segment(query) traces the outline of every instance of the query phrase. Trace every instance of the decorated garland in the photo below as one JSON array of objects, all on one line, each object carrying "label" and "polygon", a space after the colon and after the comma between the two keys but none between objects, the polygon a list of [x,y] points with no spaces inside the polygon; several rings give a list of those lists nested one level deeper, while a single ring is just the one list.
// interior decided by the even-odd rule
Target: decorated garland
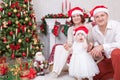
[{"label": "decorated garland", "polygon": [[[45,34],[46,36],[47,34],[47,24],[45,20],[45,18],[68,18],[68,15],[66,15],[62,13],[58,14],[49,14],[44,16],[41,20],[42,20],[42,24],[40,25],[40,29],[41,33]],[[52,30],[52,33],[57,37],[59,34],[60,29],[62,29],[62,31],[65,35],[66,37],[67,35],[67,31],[69,27],[71,24],[70,22],[66,21],[67,22],[63,25],[61,25],[61,23],[57,21],[56,21]],[[91,22],[90,17],[88,13],[89,12],[84,12],[84,17],[88,19],[87,23],[88,22]],[[59,27],[64,26],[61,28]]]},{"label": "decorated garland", "polygon": [[44,16],[41,20],[42,20],[42,24],[40,25],[40,29],[41,33],[45,34],[46,36],[47,34],[47,25],[45,19],[46,18],[69,18],[67,17],[69,16],[62,13],[58,13],[60,14],[49,14]]}]

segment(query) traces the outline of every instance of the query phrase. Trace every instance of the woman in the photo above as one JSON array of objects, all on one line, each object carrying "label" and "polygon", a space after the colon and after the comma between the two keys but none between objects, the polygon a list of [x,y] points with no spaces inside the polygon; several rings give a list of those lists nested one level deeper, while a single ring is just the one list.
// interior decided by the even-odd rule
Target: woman
[{"label": "woman", "polygon": [[73,30],[79,27],[79,26],[83,26],[85,21],[83,11],[84,10],[78,7],[76,7],[68,11],[68,14],[71,20],[72,25],[68,30],[67,40],[65,44],[56,46],[54,56],[54,60],[53,69],[50,75],[53,79],[54,78],[58,77],[58,76],[61,72],[63,68],[66,63],[66,61],[69,55],[68,49],[71,47],[74,40],[73,35]]}]

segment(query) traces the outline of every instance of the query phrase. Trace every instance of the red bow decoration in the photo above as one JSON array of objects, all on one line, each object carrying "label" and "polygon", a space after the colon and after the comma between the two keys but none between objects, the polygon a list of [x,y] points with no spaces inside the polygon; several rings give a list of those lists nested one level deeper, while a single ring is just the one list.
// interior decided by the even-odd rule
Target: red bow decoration
[{"label": "red bow decoration", "polygon": [[29,73],[27,75],[21,76],[19,77],[23,78],[27,78],[32,79],[36,77],[36,71],[32,68],[30,68]]},{"label": "red bow decoration", "polygon": [[10,5],[12,6],[9,7],[14,8],[19,6],[19,2],[16,2]]},{"label": "red bow decoration", "polygon": [[28,75],[29,78],[32,79],[36,77],[36,71],[32,68],[30,68],[30,71]]},{"label": "red bow decoration", "polygon": [[16,50],[20,49],[20,44],[15,44],[17,45],[11,44],[10,43],[10,47],[12,50]]},{"label": "red bow decoration", "polygon": [[2,67],[0,67],[0,71],[3,76],[7,71],[7,67],[4,66],[4,63]]}]

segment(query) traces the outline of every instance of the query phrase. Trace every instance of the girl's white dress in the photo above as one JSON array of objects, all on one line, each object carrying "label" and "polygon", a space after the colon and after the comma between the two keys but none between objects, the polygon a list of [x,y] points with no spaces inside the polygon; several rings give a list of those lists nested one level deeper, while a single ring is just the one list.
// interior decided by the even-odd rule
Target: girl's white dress
[{"label": "girl's white dress", "polygon": [[70,61],[69,68],[69,75],[74,77],[81,78],[88,78],[94,76],[99,73],[99,70],[96,63],[95,62],[92,57],[87,51],[84,46],[84,43],[80,43],[74,42],[72,48],[73,51],[72,54]]}]

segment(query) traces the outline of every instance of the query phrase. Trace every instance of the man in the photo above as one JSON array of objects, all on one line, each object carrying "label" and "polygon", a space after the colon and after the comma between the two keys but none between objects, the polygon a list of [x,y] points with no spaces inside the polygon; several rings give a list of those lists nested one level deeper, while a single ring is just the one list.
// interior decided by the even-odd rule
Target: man
[{"label": "man", "polygon": [[94,77],[94,80],[107,80],[112,77],[113,77],[114,80],[120,80],[120,74],[119,76],[120,72],[120,23],[116,21],[110,20],[109,19],[109,13],[108,8],[102,5],[99,5],[97,6],[93,9],[91,10],[91,14],[93,17],[96,24],[96,26],[94,26],[92,30],[92,34],[94,42],[94,47],[90,52],[92,56],[97,57],[102,57],[100,56],[104,55],[104,59],[100,62],[98,64],[99,70],[100,68],[100,73]]}]

